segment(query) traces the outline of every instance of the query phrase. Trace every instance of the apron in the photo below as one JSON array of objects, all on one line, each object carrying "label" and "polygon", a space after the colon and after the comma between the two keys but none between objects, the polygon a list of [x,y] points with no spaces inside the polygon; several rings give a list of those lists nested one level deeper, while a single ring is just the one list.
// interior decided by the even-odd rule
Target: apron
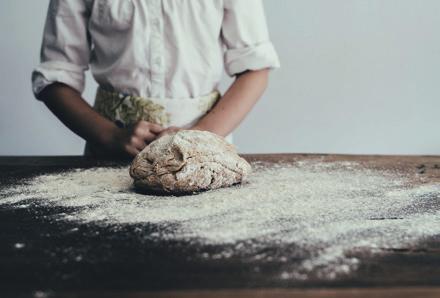
[{"label": "apron", "polygon": [[[190,128],[212,109],[221,97],[219,92],[215,91],[207,95],[196,98],[178,99],[164,98],[166,99],[154,98],[145,98],[123,94],[103,89],[100,86],[97,91],[94,108],[99,113],[103,116],[112,121],[121,128],[128,128],[133,126],[139,121],[143,120],[152,123],[158,124],[165,128],[172,126],[184,128]],[[103,157],[110,156],[110,154],[102,149],[87,142],[84,155],[88,156]],[[232,135],[225,138],[232,143]]]}]

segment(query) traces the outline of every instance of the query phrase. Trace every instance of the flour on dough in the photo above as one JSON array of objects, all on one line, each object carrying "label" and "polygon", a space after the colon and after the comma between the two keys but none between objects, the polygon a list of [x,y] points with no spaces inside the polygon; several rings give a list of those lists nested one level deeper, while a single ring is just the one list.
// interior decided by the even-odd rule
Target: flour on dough
[{"label": "flour on dough", "polygon": [[184,130],[174,134],[166,135],[148,145],[134,160],[130,169],[130,174],[134,181],[135,186],[142,189],[172,193],[189,193],[226,187],[243,182],[252,170],[250,164],[239,156],[234,146],[228,143],[222,138],[210,132]]}]

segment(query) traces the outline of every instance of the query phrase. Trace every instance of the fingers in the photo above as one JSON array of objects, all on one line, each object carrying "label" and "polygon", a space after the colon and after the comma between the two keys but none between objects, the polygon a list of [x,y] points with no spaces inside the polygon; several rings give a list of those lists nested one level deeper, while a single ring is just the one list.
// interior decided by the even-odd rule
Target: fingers
[{"label": "fingers", "polygon": [[126,145],[125,148],[126,153],[127,153],[132,156],[134,157],[135,156],[139,154],[140,152],[141,151],[136,148],[130,145]]},{"label": "fingers", "polygon": [[145,130],[147,130],[155,134],[157,134],[161,133],[164,129],[163,127],[157,124],[148,122],[146,121],[139,121],[135,126],[135,128]]},{"label": "fingers", "polygon": [[161,133],[164,129],[159,125],[151,123],[144,121],[140,121],[134,126],[133,131],[133,135],[143,140],[143,141],[148,143],[156,139],[157,135],[157,134]]},{"label": "fingers", "polygon": [[153,132],[155,134],[159,134],[165,129],[161,126],[156,124],[150,123],[150,127],[149,127],[151,132]]},{"label": "fingers", "polygon": [[142,140],[143,138],[144,142],[149,143],[153,141],[157,138],[158,135],[156,134],[151,133],[153,132],[148,131],[146,133],[145,131],[143,135],[142,136]]},{"label": "fingers", "polygon": [[166,129],[161,132],[157,137],[157,139],[162,137],[168,134],[176,133],[177,132],[183,129],[179,128],[180,127],[170,127]]},{"label": "fingers", "polygon": [[174,133],[181,130],[179,127],[170,127],[166,129],[159,125],[145,121],[140,121],[134,126],[127,142],[126,150],[129,154],[134,155],[138,154],[141,151],[150,143],[155,140],[167,134]]},{"label": "fingers", "polygon": [[133,132],[133,136],[137,138],[143,142],[143,143],[147,142],[148,143],[155,139],[157,136],[157,135],[152,133],[150,130],[146,129],[139,129]]},{"label": "fingers", "polygon": [[130,129],[123,129],[121,128],[117,130],[117,133],[114,133],[112,142],[111,147],[109,144],[110,149],[120,154],[122,153],[127,154],[131,156],[135,156],[141,152],[147,145],[156,139],[158,134],[164,130],[160,125],[154,124],[144,121],[140,121]]},{"label": "fingers", "polygon": [[129,140],[128,145],[134,148],[139,150],[143,150],[146,146],[144,139],[134,135],[132,135]]}]

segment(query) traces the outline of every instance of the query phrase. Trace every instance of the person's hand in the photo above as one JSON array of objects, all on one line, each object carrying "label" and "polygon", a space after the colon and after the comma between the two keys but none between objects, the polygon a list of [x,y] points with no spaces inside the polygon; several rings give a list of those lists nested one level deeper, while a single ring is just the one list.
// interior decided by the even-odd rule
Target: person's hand
[{"label": "person's hand", "polygon": [[104,146],[111,151],[121,153],[121,152],[127,154],[131,156],[135,156],[141,152],[146,146],[157,138],[164,130],[160,125],[155,124],[144,121],[140,121],[135,125],[131,128],[126,129],[117,127],[110,133],[110,137]]},{"label": "person's hand", "polygon": [[156,139],[160,139],[159,138],[166,135],[175,133],[182,130],[182,128],[176,127],[172,126],[174,127],[169,127],[163,130],[162,132],[157,135]]}]

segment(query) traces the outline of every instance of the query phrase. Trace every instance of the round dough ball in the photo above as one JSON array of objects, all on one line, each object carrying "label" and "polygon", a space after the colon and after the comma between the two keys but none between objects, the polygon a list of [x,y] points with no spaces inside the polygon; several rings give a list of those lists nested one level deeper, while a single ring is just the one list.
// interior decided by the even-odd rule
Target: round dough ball
[{"label": "round dough ball", "polygon": [[176,133],[164,136],[148,145],[134,160],[130,169],[130,174],[134,181],[135,186],[143,190],[164,192],[172,194],[191,193],[231,186],[237,184],[242,183],[251,172],[251,167],[249,163],[238,155],[235,147],[227,142],[221,137],[209,132],[190,130],[184,130]]}]

